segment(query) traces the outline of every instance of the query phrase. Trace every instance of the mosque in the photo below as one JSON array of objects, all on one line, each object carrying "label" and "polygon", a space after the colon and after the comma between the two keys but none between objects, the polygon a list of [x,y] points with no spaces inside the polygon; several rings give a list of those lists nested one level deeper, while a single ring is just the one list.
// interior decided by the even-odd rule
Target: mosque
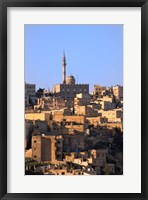
[{"label": "mosque", "polygon": [[76,94],[82,93],[83,94],[89,94],[89,84],[76,84],[75,77],[71,75],[70,75],[66,77],[66,58],[65,53],[63,53],[62,64],[62,84],[57,84],[53,86],[53,92],[54,96],[60,97],[68,100],[69,98],[69,100],[75,98]]}]

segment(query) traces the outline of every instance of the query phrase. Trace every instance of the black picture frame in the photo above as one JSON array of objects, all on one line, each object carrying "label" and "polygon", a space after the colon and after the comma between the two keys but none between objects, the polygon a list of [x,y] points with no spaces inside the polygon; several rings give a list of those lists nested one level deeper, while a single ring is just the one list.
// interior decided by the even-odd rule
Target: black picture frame
[{"label": "black picture frame", "polygon": [[[102,199],[106,200],[117,199],[127,200],[131,199],[148,200],[148,171],[147,173],[148,165],[148,137],[147,116],[148,112],[147,99],[148,94],[147,90],[148,86],[148,27],[148,0],[68,0],[31,0],[0,0],[0,199],[23,199],[21,200],[30,199]],[[88,194],[80,193],[64,193],[60,194],[58,193],[34,193],[30,194],[24,193],[19,194],[13,193],[7,193],[7,138],[7,125],[8,127],[7,120],[7,69],[7,7],[141,7],[141,51],[141,92],[142,90],[141,99],[141,117],[142,115],[141,124],[141,161],[141,193],[110,193],[86,193]]]}]

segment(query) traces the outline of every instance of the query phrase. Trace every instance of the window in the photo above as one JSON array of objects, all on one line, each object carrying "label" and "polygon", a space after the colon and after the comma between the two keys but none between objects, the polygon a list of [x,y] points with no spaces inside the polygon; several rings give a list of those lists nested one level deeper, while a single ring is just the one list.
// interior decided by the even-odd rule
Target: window
[{"label": "window", "polygon": [[34,143],[36,143],[36,140],[34,140]]}]

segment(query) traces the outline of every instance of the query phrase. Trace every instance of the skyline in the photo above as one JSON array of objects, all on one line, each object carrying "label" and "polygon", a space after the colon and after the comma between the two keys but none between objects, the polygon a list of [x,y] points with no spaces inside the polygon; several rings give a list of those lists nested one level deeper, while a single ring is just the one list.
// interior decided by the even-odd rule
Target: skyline
[{"label": "skyline", "polygon": [[123,85],[123,25],[25,25],[25,81],[28,83],[32,83],[36,84],[36,89],[43,88],[52,90],[52,86],[59,83],[62,83],[62,61],[63,51],[65,51],[67,66],[66,68],[67,72],[66,76],[70,75],[70,74],[74,76],[76,80],[76,83],[83,84],[89,83],[90,87],[90,91],[92,93],[93,85],[97,84],[105,86]]}]

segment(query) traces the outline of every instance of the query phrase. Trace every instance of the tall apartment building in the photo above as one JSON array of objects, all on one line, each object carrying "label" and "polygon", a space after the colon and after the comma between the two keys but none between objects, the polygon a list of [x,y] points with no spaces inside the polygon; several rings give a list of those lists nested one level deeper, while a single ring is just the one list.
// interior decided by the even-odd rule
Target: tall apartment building
[{"label": "tall apartment building", "polygon": [[39,161],[49,161],[53,162],[57,160],[62,160],[62,156],[63,140],[62,136],[53,136],[41,135],[43,136],[37,135],[39,136],[33,136],[32,139],[32,159]]}]

